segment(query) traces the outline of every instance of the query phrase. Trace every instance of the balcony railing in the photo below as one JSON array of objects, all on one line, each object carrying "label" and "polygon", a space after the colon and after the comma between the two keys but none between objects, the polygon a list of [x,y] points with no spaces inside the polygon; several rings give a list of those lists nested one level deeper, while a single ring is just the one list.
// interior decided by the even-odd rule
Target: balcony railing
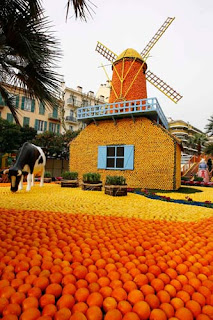
[{"label": "balcony railing", "polygon": [[69,104],[75,107],[81,107],[82,105],[82,101],[78,100],[73,100],[72,98],[68,98],[67,100],[67,104]]},{"label": "balcony railing", "polygon": [[130,117],[145,116],[149,118],[153,119],[157,121],[157,123],[161,123],[168,130],[168,123],[166,118],[156,98],[149,98],[147,99],[142,99],[112,103],[105,104],[86,107],[80,108],[77,111],[77,120],[80,120],[84,122],[88,122],[91,120],[102,120],[111,118],[116,119],[114,118]]},{"label": "balcony railing", "polygon": [[65,120],[69,122],[75,122],[76,123],[77,122],[77,118],[76,118],[72,116],[66,116]]},{"label": "balcony railing", "polygon": [[54,114],[55,113],[49,113],[48,115],[48,119],[57,120],[55,121],[60,121],[60,120],[59,116]]}]

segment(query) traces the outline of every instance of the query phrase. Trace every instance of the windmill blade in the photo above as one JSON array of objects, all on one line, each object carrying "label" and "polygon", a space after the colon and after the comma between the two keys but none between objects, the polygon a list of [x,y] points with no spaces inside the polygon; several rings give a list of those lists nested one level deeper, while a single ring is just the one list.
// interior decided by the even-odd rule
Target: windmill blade
[{"label": "windmill blade", "polygon": [[141,55],[143,59],[147,57],[150,51],[157,42],[167,29],[174,20],[176,18],[172,18],[168,17],[166,20],[153,37],[141,53]]},{"label": "windmill blade", "polygon": [[146,79],[158,89],[163,93],[170,99],[174,102],[176,103],[183,97],[173,89],[162,80],[159,78],[149,70],[146,73]]},{"label": "windmill blade", "polygon": [[119,56],[117,55],[109,49],[104,45],[98,41],[97,44],[96,49],[94,49],[98,52],[108,60],[112,62]]}]

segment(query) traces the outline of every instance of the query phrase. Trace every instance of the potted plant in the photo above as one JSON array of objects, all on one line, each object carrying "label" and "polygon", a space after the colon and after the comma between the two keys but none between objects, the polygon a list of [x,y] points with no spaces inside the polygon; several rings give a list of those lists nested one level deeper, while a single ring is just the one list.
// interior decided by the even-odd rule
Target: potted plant
[{"label": "potted plant", "polygon": [[45,171],[44,176],[44,182],[46,183],[50,183],[52,181],[52,177],[51,172],[47,171]]},{"label": "potted plant", "polygon": [[101,191],[102,189],[102,184],[101,177],[99,173],[85,173],[83,176],[82,190],[86,190]]},{"label": "potted plant", "polygon": [[62,176],[61,187],[78,187],[79,183],[78,185],[78,174],[79,173],[75,172],[66,171],[62,173]]},{"label": "potted plant", "polygon": [[105,194],[107,194],[113,196],[126,196],[127,194],[127,188],[126,179],[122,176],[108,176],[106,177],[105,190]]}]

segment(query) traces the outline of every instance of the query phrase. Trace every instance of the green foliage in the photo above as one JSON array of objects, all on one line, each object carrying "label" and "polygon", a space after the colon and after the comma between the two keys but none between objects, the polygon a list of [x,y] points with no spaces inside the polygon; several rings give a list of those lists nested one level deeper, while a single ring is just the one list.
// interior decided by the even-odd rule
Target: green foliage
[{"label": "green foliage", "polygon": [[203,178],[202,177],[198,177],[196,174],[194,177],[194,181],[202,182],[203,180]]},{"label": "green foliage", "polygon": [[101,175],[98,173],[87,173],[83,174],[83,182],[88,183],[99,183],[101,178]]},{"label": "green foliage", "polygon": [[69,145],[70,141],[74,139],[79,133],[80,131],[73,132],[71,131],[67,131],[67,132],[63,134],[59,134],[47,131],[45,132],[37,135],[33,141],[34,144],[41,147],[44,151],[47,157],[51,158],[55,158],[68,159],[69,157]]},{"label": "green foliage", "polygon": [[195,147],[197,148],[197,154],[199,155],[201,154],[202,146],[206,145],[205,144],[208,140],[207,136],[204,134],[200,134],[198,133],[196,134],[190,138],[189,142]]},{"label": "green foliage", "polygon": [[207,124],[205,128],[207,133],[211,134],[209,135],[212,136],[213,136],[213,114],[210,118],[209,120],[208,118],[209,123]]},{"label": "green foliage", "polygon": [[52,177],[51,172],[47,171],[45,171],[44,176],[46,178],[51,178]]},{"label": "green foliage", "polygon": [[36,135],[37,134],[36,130],[27,126],[23,127],[20,127],[19,125],[11,123],[4,119],[0,118],[0,153],[8,153],[15,152],[20,149],[24,142],[31,142]]},{"label": "green foliage", "polygon": [[186,181],[190,181],[190,178],[185,176],[184,176],[180,178],[182,179],[180,180]]},{"label": "green foliage", "polygon": [[204,153],[205,151],[205,154],[213,156],[213,143],[209,143],[205,148]]},{"label": "green foliage", "polygon": [[78,172],[72,172],[66,171],[62,173],[62,178],[68,180],[77,180],[78,178]]},{"label": "green foliage", "polygon": [[210,157],[207,162],[207,164],[209,172],[212,170],[212,161]]},{"label": "green foliage", "polygon": [[122,176],[107,176],[106,179],[106,185],[125,185],[126,183],[126,179]]}]

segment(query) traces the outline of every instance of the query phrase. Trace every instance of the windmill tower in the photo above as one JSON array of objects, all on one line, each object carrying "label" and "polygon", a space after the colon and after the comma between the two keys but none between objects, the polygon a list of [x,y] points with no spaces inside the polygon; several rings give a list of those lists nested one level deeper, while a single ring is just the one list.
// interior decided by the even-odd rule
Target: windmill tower
[{"label": "windmill tower", "polygon": [[180,141],[176,139],[169,133],[167,120],[156,98],[147,97],[147,80],[163,93],[169,98],[176,103],[183,97],[148,69],[147,60],[150,51],[160,38],[175,18],[168,18],[160,28],[145,48],[140,54],[135,50],[130,48],[118,55],[99,42],[97,44],[96,50],[108,60],[111,62],[113,71],[111,82],[105,69],[106,74],[111,84],[111,90],[109,102],[104,104],[82,107],[77,110],[77,119],[87,124],[85,128],[70,144],[70,171],[77,171],[81,177],[85,172],[99,172],[103,181],[105,181],[107,175],[121,175],[125,177],[129,186],[135,188],[163,189],[170,190],[178,189],[180,187],[181,177],[180,169],[181,149]]},{"label": "windmill tower", "polygon": [[103,56],[112,63],[113,74],[111,84],[111,92],[109,100],[110,103],[114,102],[131,100],[138,99],[147,99],[146,79],[147,80],[158,89],[174,102],[176,103],[183,97],[162,80],[149,70],[147,70],[147,59],[151,50],[174,20],[175,18],[168,17],[166,20],[153,37],[140,54],[136,50],[132,49],[127,49],[119,55],[116,54],[109,49],[100,42],[97,43],[96,50]]}]

